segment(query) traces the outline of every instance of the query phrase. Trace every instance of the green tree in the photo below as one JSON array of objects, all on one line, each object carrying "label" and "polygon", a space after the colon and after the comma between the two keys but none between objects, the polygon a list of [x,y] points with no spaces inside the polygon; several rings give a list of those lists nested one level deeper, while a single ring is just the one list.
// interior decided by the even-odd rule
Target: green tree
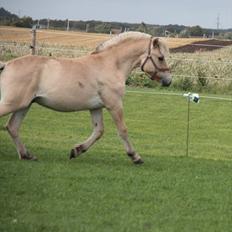
[{"label": "green tree", "polygon": [[95,32],[100,33],[110,33],[111,28],[109,24],[105,23],[100,23],[102,24],[97,24],[95,27]]},{"label": "green tree", "polygon": [[179,33],[179,37],[182,38],[189,38],[191,34],[189,29],[185,29],[183,30]]},{"label": "green tree", "polygon": [[189,28],[190,34],[192,36],[203,36],[204,32],[202,28],[201,27],[197,25],[198,26],[194,26]]},{"label": "green tree", "polygon": [[21,18],[13,23],[14,26],[18,27],[22,27],[31,28],[33,25],[33,19],[31,17],[27,17],[25,16]]}]

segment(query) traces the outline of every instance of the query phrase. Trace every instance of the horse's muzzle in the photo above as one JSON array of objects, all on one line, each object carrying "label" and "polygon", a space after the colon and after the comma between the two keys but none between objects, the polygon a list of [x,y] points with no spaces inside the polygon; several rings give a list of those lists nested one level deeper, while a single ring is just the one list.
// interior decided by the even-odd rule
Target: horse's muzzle
[{"label": "horse's muzzle", "polygon": [[151,80],[155,80],[159,82],[160,82],[163,87],[167,87],[171,85],[172,81],[172,77],[170,73],[157,73],[153,74],[150,78]]},{"label": "horse's muzzle", "polygon": [[172,79],[170,78],[164,78],[162,79],[161,80],[161,85],[164,87],[169,87],[171,85],[172,81]]}]

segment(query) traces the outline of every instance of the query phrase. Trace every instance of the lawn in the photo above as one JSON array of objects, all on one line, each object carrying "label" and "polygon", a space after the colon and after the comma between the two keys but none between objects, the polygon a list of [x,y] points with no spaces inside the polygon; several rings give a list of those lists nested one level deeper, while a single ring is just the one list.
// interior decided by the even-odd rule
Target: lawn
[{"label": "lawn", "polygon": [[[29,149],[39,157],[39,162],[31,162],[19,161],[14,147],[7,133],[2,128],[0,132],[0,232],[23,231],[53,231],[57,232],[76,231],[86,232],[123,231],[178,231],[232,231],[232,190],[231,186],[232,172],[232,147],[231,143],[232,129],[231,123],[232,107],[232,102],[202,98],[200,104],[190,104],[190,144],[189,156],[186,158],[186,129],[187,107],[186,99],[180,96],[161,95],[151,94],[152,90],[140,90],[135,93],[133,89],[125,95],[125,117],[131,139],[135,147],[141,154],[145,162],[142,166],[134,166],[126,156],[121,142],[109,114],[105,111],[105,133],[103,138],[83,156],[73,160],[68,160],[68,154],[73,145],[85,139],[91,133],[91,126],[88,112],[68,113],[59,113],[34,105],[26,118],[21,130],[22,137]],[[0,127],[6,123],[7,117],[2,117],[0,121]]]}]

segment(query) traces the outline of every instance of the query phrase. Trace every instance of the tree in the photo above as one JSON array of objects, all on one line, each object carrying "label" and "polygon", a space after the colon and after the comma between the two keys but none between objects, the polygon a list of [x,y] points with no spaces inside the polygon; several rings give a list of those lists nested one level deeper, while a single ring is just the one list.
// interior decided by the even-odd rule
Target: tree
[{"label": "tree", "polygon": [[102,23],[95,26],[95,32],[100,33],[110,33],[111,28],[109,24],[105,23]]},{"label": "tree", "polygon": [[232,40],[232,32],[227,32],[224,34],[224,38],[227,39]]},{"label": "tree", "polygon": [[147,24],[146,26],[145,22],[141,22],[141,27],[142,29],[141,30],[142,32],[147,33],[148,29],[147,28]]},{"label": "tree", "polygon": [[17,27],[22,27],[31,28],[33,25],[33,19],[31,17],[27,17],[25,16],[21,18],[12,24]]},{"label": "tree", "polygon": [[189,30],[191,36],[203,36],[204,33],[202,28],[201,27],[197,25],[197,26],[190,27]]},{"label": "tree", "polygon": [[0,10],[0,25],[12,25],[12,23],[13,23],[19,19],[19,17],[17,15],[13,14],[1,7]]},{"label": "tree", "polygon": [[190,35],[190,30],[189,29],[185,29],[183,30],[179,33],[179,37],[184,38],[189,38],[191,34]]},{"label": "tree", "polygon": [[25,16],[21,18],[12,24],[15,26],[18,27],[26,27],[31,28],[33,25],[33,19],[31,17],[27,17]]}]

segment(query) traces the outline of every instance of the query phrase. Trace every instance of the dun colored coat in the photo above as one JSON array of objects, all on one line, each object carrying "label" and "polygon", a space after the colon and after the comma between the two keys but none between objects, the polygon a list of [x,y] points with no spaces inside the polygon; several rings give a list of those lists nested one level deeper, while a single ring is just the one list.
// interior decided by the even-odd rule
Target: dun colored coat
[{"label": "dun colored coat", "polygon": [[92,118],[93,131],[90,137],[85,141],[74,146],[71,150],[70,155],[70,159],[74,158],[86,151],[103,135],[103,116],[102,109],[105,108],[109,111],[117,127],[119,135],[123,140],[127,154],[135,164],[139,164],[143,162],[139,154],[134,149],[129,140],[126,126],[123,117],[123,105],[122,100],[125,90],[125,83],[127,78],[131,71],[137,67],[141,67],[143,71],[149,74],[151,79],[160,81],[162,85],[169,86],[171,82],[171,77],[170,72],[165,60],[165,56],[168,50],[164,42],[147,34],[135,32],[129,32],[118,35],[98,46],[93,53],[76,59],[60,59],[38,56],[27,56],[15,59],[7,63],[1,63],[0,68],[3,70],[0,77],[0,91],[1,95],[0,108],[0,117],[12,113],[6,127],[15,144],[20,159],[35,160],[36,157],[29,153],[24,145],[21,141],[18,132],[23,119],[28,111],[32,103],[36,102],[41,105],[57,111],[68,112],[74,111],[89,110]]}]

